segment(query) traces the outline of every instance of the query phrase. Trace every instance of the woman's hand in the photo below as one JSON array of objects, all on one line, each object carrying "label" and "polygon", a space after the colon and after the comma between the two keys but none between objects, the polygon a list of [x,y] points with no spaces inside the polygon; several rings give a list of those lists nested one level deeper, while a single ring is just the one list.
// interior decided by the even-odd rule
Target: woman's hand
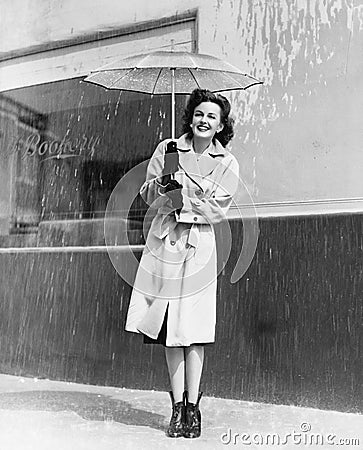
[{"label": "woman's hand", "polygon": [[173,179],[171,179],[164,187],[164,192],[167,193],[178,189],[182,189],[183,187],[184,186],[177,181]]},{"label": "woman's hand", "polygon": [[174,207],[178,214],[179,214],[183,206],[183,197],[181,191],[183,187],[182,185],[175,180],[171,180],[165,185],[164,189],[164,193],[170,198],[172,202],[172,206]]},{"label": "woman's hand", "polygon": [[169,175],[173,174],[178,171],[179,165],[179,157],[177,149],[176,142],[175,141],[171,141],[167,143],[167,148],[165,152],[164,158],[164,162],[163,175]]}]

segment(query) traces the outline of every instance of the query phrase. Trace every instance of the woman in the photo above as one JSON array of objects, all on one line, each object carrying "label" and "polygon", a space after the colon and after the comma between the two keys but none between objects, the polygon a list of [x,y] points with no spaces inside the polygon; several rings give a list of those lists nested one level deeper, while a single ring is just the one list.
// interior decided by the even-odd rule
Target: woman
[{"label": "woman", "polygon": [[235,158],[225,147],[233,136],[233,121],[230,117],[230,104],[226,98],[206,90],[197,89],[192,92],[183,117],[183,134],[174,144],[169,138],[158,145],[149,163],[145,182],[140,191],[145,201],[157,211],[151,225],[136,277],[127,317],[126,330],[144,334],[144,343],[158,343],[164,345],[171,386],[170,394],[173,410],[166,436],[194,438],[201,435],[201,417],[199,405],[202,394],[199,390],[204,358],[204,344],[213,343],[215,338],[217,269],[216,248],[213,224],[223,221],[238,185],[239,166]]}]

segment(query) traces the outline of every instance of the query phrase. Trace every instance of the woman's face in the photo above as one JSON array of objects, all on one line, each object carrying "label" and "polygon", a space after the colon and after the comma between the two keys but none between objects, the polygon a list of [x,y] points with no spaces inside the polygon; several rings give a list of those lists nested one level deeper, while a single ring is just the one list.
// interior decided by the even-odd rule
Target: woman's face
[{"label": "woman's face", "polygon": [[199,138],[212,139],[216,133],[220,132],[223,128],[223,124],[221,124],[221,110],[220,106],[213,102],[201,102],[194,110],[191,126],[190,124],[194,136]]}]

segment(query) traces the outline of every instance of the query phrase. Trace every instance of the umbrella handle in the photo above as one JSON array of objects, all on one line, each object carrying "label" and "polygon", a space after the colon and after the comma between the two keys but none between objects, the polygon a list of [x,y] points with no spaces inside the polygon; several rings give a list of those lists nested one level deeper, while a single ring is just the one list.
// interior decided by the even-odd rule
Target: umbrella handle
[{"label": "umbrella handle", "polygon": [[175,138],[175,68],[171,68],[171,116],[172,135],[171,136],[172,140],[176,139]]}]

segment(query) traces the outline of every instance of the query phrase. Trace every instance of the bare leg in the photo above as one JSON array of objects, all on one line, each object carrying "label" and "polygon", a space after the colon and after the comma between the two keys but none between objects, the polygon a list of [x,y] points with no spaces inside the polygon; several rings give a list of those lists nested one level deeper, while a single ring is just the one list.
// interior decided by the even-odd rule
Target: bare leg
[{"label": "bare leg", "polygon": [[165,347],[165,353],[169,374],[171,386],[172,391],[174,396],[175,402],[179,402],[183,400],[184,384],[185,368],[185,364],[184,347]]},{"label": "bare leg", "polygon": [[185,348],[186,372],[186,381],[188,388],[188,401],[191,403],[197,403],[200,381],[203,367],[204,357],[204,346],[193,345]]}]

